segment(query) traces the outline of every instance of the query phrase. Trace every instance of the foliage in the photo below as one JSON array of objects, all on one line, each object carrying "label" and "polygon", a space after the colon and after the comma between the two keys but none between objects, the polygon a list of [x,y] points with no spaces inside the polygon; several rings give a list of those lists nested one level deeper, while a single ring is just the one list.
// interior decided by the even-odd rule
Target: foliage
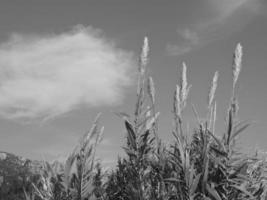
[{"label": "foliage", "polygon": [[183,116],[191,86],[187,81],[187,65],[183,63],[181,75],[174,93],[173,111],[174,117],[172,134],[174,139],[172,143],[167,145],[158,136],[158,122],[159,114],[156,110],[154,82],[152,78],[147,76],[147,68],[149,50],[148,39],[145,38],[140,58],[138,78],[137,99],[133,120],[126,113],[117,113],[123,120],[127,134],[124,149],[126,156],[118,159],[116,168],[108,173],[103,173],[100,163],[95,161],[95,150],[102,137],[103,128],[98,130],[98,116],[89,133],[84,135],[65,163],[59,167],[44,162],[40,185],[33,184],[35,190],[31,195],[25,191],[26,200],[34,200],[37,196],[44,200],[87,200],[91,199],[112,200],[243,200],[267,200],[267,163],[265,158],[261,158],[256,154],[252,157],[238,151],[236,144],[238,137],[251,123],[238,120],[238,110],[237,91],[236,87],[242,64],[242,46],[238,44],[234,54],[233,65],[233,76],[232,95],[227,113],[227,122],[225,131],[221,137],[215,133],[216,115],[216,107],[215,94],[219,75],[216,71],[208,94],[207,111],[207,117],[202,121],[193,105],[193,110],[196,118],[197,124],[191,138],[189,133],[185,126],[185,121]]},{"label": "foliage", "polygon": [[[207,200],[220,200],[255,199],[262,200],[267,199],[266,194],[267,190],[266,185],[266,174],[267,164],[265,160],[256,156],[250,157],[237,150],[236,141],[240,133],[246,129],[250,124],[246,121],[238,121],[238,105],[236,93],[236,85],[241,68],[242,54],[242,48],[239,43],[234,54],[233,67],[233,91],[229,106],[226,131],[221,138],[215,134],[216,110],[215,93],[217,86],[218,72],[215,73],[209,92],[207,109],[208,111],[206,119],[201,121],[194,107],[193,108],[198,124],[190,141],[188,138],[189,133],[184,129],[183,111],[187,104],[187,99],[191,86],[187,82],[187,66],[183,63],[182,71],[180,80],[176,87],[173,106],[174,120],[173,132],[174,142],[168,146],[164,145],[158,138],[157,131],[157,119],[158,115],[155,114],[155,91],[151,86],[151,78],[147,78],[147,91],[148,95],[144,95],[145,85],[145,65],[141,58],[138,89],[136,109],[134,122],[132,124],[128,119],[124,119],[127,132],[127,146],[124,148],[126,153],[127,157],[118,161],[117,167],[110,176],[107,189],[108,199],[136,199],[145,200],[145,199],[194,200],[200,199]],[[149,55],[143,51],[141,55]],[[152,110],[153,114],[146,115]],[[147,38],[144,45],[147,46]],[[143,105],[145,101],[148,105]],[[147,96],[150,100],[146,101]]]},{"label": "foliage", "polygon": [[24,191],[29,192],[33,191],[32,182],[38,184],[40,176],[37,172],[40,167],[39,163],[36,161],[31,161],[18,156],[12,155],[14,154],[4,152],[0,152],[0,199],[11,200],[20,200],[24,198]]}]

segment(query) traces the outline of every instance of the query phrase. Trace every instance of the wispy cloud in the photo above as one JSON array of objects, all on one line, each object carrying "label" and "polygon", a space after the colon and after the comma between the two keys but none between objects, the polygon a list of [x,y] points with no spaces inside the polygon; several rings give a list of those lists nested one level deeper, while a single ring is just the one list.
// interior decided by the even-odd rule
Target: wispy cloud
[{"label": "wispy cloud", "polygon": [[114,43],[103,36],[100,31],[89,27],[86,28],[79,26],[68,32],[56,35],[31,35],[15,34],[7,41],[0,45],[0,115],[5,118],[48,118],[60,115],[83,106],[92,107],[96,106],[111,105],[121,102],[123,95],[123,89],[131,84],[130,70],[135,64],[132,60],[132,54],[116,47]]},{"label": "wispy cloud", "polygon": [[177,31],[180,36],[189,43],[192,44],[198,44],[199,42],[199,38],[198,34],[194,31],[191,30],[187,28],[186,29],[180,30],[178,29]]},{"label": "wispy cloud", "polygon": [[177,56],[182,55],[191,51],[192,47],[190,44],[179,45],[175,44],[167,44],[166,49],[168,55],[170,55]]},{"label": "wispy cloud", "polygon": [[[177,29],[178,37],[182,39],[182,43],[178,44],[167,44],[166,49],[169,55],[181,55],[189,52],[193,49],[209,42],[223,37],[222,34],[227,35],[241,29],[249,20],[248,16],[252,17],[260,13],[260,8],[262,4],[262,0],[203,0],[203,3],[207,3],[207,10],[209,14],[210,12],[210,17],[202,19],[196,19],[194,24],[189,27],[191,28],[186,27],[185,29]],[[231,24],[234,22],[236,24]]]},{"label": "wispy cloud", "polygon": [[237,12],[245,12],[250,14],[254,14],[258,12],[260,8],[261,2],[260,0],[208,0],[209,5],[210,9],[212,9],[215,14],[212,19],[205,21],[207,22],[200,23],[199,27],[200,26],[207,27],[209,26],[216,25],[224,23],[231,17],[236,14],[241,14]]},{"label": "wispy cloud", "polygon": [[183,40],[182,44],[179,45],[175,44],[167,44],[166,49],[168,54],[173,55],[181,55],[189,52],[190,50],[191,52],[192,47],[198,44],[199,42],[199,37],[197,33],[197,32],[194,31],[187,28],[185,29],[181,29],[183,30],[177,29],[177,33],[179,37]]}]

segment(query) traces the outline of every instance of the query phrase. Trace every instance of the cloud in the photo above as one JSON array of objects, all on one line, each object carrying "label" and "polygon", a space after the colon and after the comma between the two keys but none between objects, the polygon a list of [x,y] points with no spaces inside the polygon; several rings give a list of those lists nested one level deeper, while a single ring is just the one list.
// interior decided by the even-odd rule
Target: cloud
[{"label": "cloud", "polygon": [[131,84],[130,70],[136,65],[132,60],[132,54],[116,47],[114,43],[105,38],[100,31],[92,28],[79,26],[70,31],[61,34],[47,35],[29,35],[15,34],[7,41],[0,45],[0,115],[5,118],[19,119],[50,118],[78,109],[83,106],[90,107],[118,104],[122,100],[124,88]]},{"label": "cloud", "polygon": [[196,19],[194,24],[190,26],[190,28],[187,27],[182,29],[180,28],[177,30],[178,36],[183,41],[179,44],[167,44],[166,48],[168,55],[181,55],[189,52],[197,47],[204,45],[212,41],[217,40],[237,31],[242,29],[251,19],[254,16],[260,14],[260,11],[263,4],[261,0],[203,0],[203,3],[207,3],[207,12],[209,17]]},{"label": "cloud", "polygon": [[191,51],[192,47],[198,44],[199,42],[199,37],[197,33],[197,32],[191,30],[187,28],[181,30],[179,29],[177,29],[178,36],[182,37],[183,43],[179,45],[173,44],[167,44],[166,49],[167,53],[170,55],[174,55],[179,56],[177,55],[182,55]]},{"label": "cloud", "polygon": [[168,44],[167,44],[166,49],[166,50],[169,55],[176,56],[182,55],[191,51],[192,47],[189,44],[185,45]]},{"label": "cloud", "polygon": [[239,9],[243,8],[244,9],[255,12],[258,8],[259,10],[260,1],[258,0],[208,0],[210,5],[217,13],[218,16],[223,17],[227,17],[233,14],[233,13]]},{"label": "cloud", "polygon": [[215,14],[211,20],[207,20],[207,21],[199,25],[205,27],[214,25],[224,23],[231,17],[236,14],[240,14],[240,12],[245,12],[251,14],[257,14],[260,8],[261,2],[260,0],[208,0],[209,5],[210,9],[212,9]]},{"label": "cloud", "polygon": [[198,44],[199,42],[199,37],[197,33],[197,32],[191,30],[187,28],[186,29],[180,30],[178,29],[177,31],[179,35],[180,33],[180,36],[189,43],[192,44]]}]

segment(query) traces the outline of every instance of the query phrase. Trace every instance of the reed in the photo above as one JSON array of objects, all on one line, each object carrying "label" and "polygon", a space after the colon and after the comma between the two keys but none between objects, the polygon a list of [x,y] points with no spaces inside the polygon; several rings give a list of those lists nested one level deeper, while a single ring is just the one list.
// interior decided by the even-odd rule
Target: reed
[{"label": "reed", "polygon": [[[216,111],[216,103],[215,92],[217,88],[219,73],[215,72],[208,95],[208,111],[206,120],[201,122],[195,109],[195,115],[198,122],[190,140],[184,129],[185,122],[183,116],[191,86],[187,80],[187,66],[183,62],[181,73],[174,94],[173,106],[174,120],[173,135],[174,139],[170,144],[166,144],[158,137],[158,122],[159,114],[156,110],[155,88],[153,79],[147,76],[146,70],[149,58],[149,48],[148,39],[146,36],[141,50],[138,79],[137,100],[132,120],[127,114],[121,114],[126,131],[126,141],[124,146],[125,156],[117,159],[117,166],[108,173],[103,173],[100,164],[95,163],[95,152],[102,136],[103,129],[98,129],[98,119],[93,125],[92,130],[84,135],[80,142],[68,158],[64,166],[64,172],[55,172],[51,166],[47,165],[42,176],[42,187],[35,187],[35,195],[42,199],[51,200],[67,199],[76,200],[96,199],[107,200],[267,200],[267,166],[266,157],[263,158],[257,155],[250,156],[238,151],[236,144],[237,137],[251,124],[246,121],[238,121],[237,114],[237,103],[236,84],[241,71],[242,53],[242,46],[238,44],[234,53],[233,66],[233,91],[228,112],[226,130],[221,137],[215,133]],[[25,193],[28,200],[32,196]]]}]

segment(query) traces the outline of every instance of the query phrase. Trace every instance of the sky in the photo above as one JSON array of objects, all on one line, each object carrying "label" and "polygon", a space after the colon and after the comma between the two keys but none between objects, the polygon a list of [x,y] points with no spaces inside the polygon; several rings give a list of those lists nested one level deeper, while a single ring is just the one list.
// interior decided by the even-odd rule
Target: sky
[{"label": "sky", "polygon": [[[0,150],[9,152],[33,159],[44,159],[51,160],[64,157],[71,151],[82,135],[88,131],[97,113],[102,112],[100,123],[105,127],[103,143],[98,147],[98,155],[106,165],[113,165],[118,155],[123,155],[121,148],[125,139],[124,122],[113,113],[122,111],[133,115],[136,96],[136,79],[138,58],[144,36],[149,37],[150,51],[148,74],[154,78],[156,90],[156,107],[160,114],[159,122],[160,137],[166,141],[172,141],[172,99],[182,62],[186,62],[188,69],[188,81],[192,86],[189,96],[189,105],[195,105],[201,117],[206,116],[208,89],[214,72],[219,70],[219,79],[216,97],[218,112],[216,132],[219,136],[225,128],[225,117],[231,93],[231,69],[233,54],[236,44],[240,42],[244,49],[243,64],[238,85],[239,119],[250,120],[253,124],[241,135],[240,146],[249,153],[257,148],[267,152],[267,79],[266,53],[267,49],[267,3],[263,0],[164,0],[90,0],[86,1],[78,0],[45,0],[0,0]],[[187,107],[185,114],[189,128],[197,124],[190,107]]]}]

